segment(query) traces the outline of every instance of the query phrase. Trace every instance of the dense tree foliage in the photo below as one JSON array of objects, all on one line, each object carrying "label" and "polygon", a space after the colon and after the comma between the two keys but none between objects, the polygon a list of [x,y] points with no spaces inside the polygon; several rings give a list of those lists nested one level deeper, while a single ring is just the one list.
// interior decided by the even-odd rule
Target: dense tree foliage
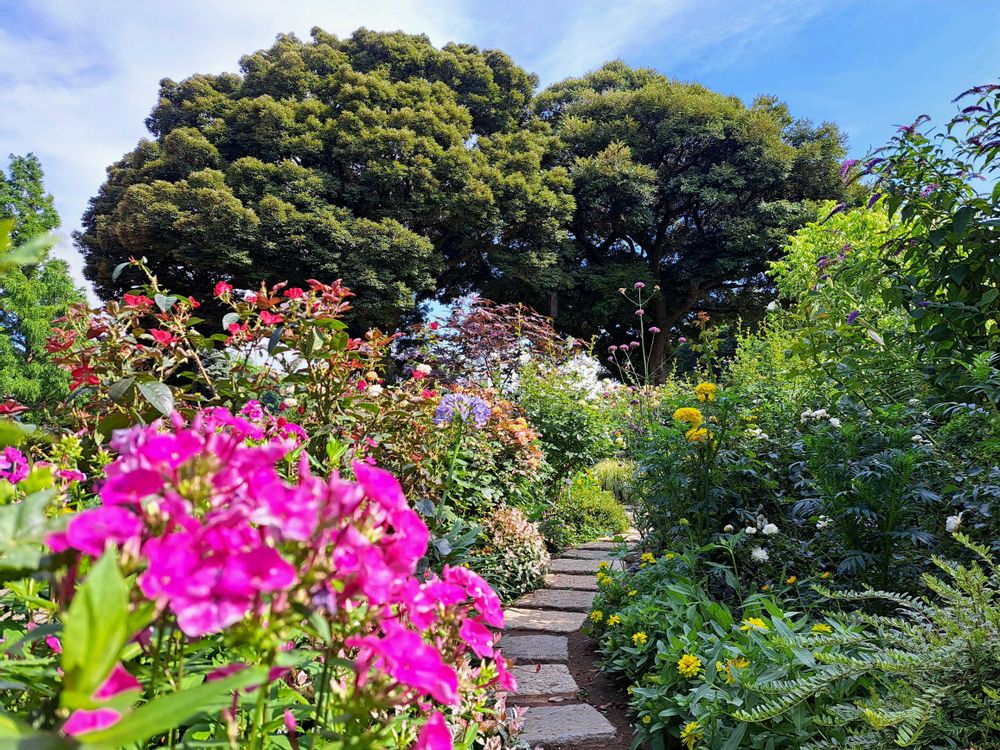
[{"label": "dense tree foliage", "polygon": [[[66,393],[68,378],[60,369],[48,362],[45,344],[51,332],[52,321],[64,313],[69,304],[82,298],[69,275],[67,264],[62,260],[44,259],[40,264],[9,268],[0,274],[0,399],[14,398],[19,401],[38,405],[53,397]],[[10,156],[8,171],[0,170],[0,220],[8,220],[0,231],[9,231],[11,244],[17,245],[59,227],[59,218],[54,208],[52,196],[45,192],[41,165],[36,157],[30,154],[26,156]]]},{"label": "dense tree foliage", "polygon": [[86,259],[86,274],[103,298],[122,293],[130,280],[112,278],[115,266],[133,256],[145,256],[163,283],[181,292],[205,289],[221,277],[238,287],[253,288],[262,280],[346,279],[357,293],[356,322],[392,326],[419,296],[430,296],[439,285],[454,293],[470,290],[475,279],[502,278],[511,288],[556,265],[564,221],[573,209],[566,169],[541,169],[555,141],[529,110],[536,80],[501,53],[453,43],[437,50],[426,37],[360,30],[343,40],[315,28],[311,42],[281,35],[270,49],[243,57],[240,74],[197,75],[180,82],[162,80],[159,101],[146,123],[153,136],[109,168],[107,180],[85,214],[78,243]]},{"label": "dense tree foliage", "polygon": [[[559,292],[557,321],[561,327],[584,337],[603,333],[632,313],[616,290],[638,280],[662,286],[653,310],[646,310],[645,323],[663,330],[654,343],[654,366],[664,364],[666,334],[692,307],[716,307],[734,294],[750,295],[767,281],[761,276],[768,263],[778,257],[790,231],[814,216],[814,199],[842,198],[844,188],[837,172],[845,145],[835,124],[814,125],[791,117],[786,106],[772,97],[759,97],[748,108],[737,98],[719,94],[698,85],[674,81],[654,71],[613,62],[588,75],[559,83],[539,94],[534,107],[543,121],[552,125],[563,146],[561,162],[572,174],[576,210],[569,226],[574,252],[564,261],[569,283]],[[616,340],[629,333],[626,329],[614,331]]]}]

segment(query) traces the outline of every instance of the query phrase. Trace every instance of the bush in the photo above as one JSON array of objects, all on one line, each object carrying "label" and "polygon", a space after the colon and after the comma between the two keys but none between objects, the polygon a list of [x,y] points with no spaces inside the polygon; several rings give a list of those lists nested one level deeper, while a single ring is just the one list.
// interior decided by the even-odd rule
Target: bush
[{"label": "bush", "polygon": [[627,507],[633,498],[636,467],[635,462],[617,459],[605,459],[594,465],[589,472],[592,478],[606,491],[612,493],[618,502]]},{"label": "bush", "polygon": [[631,524],[625,509],[610,493],[605,490],[586,472],[577,476],[556,499],[543,516],[540,529],[549,547],[556,550],[583,543],[602,537],[627,532]]},{"label": "bush", "polygon": [[470,564],[487,580],[505,603],[509,603],[523,594],[538,588],[542,583],[549,566],[550,559],[537,524],[528,521],[523,512],[516,508],[501,506],[482,522],[481,547]]}]

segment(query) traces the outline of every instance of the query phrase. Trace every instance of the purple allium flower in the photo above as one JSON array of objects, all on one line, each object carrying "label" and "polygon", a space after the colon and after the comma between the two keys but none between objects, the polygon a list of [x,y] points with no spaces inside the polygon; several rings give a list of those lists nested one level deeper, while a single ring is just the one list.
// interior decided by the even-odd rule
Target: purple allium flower
[{"label": "purple allium flower", "polygon": [[683,344],[687,343],[687,338],[683,336],[682,336],[678,338],[678,343]]},{"label": "purple allium flower", "polygon": [[882,196],[881,193],[875,192],[870,198],[867,204],[867,208],[871,208],[879,201]]},{"label": "purple allium flower", "polygon": [[443,396],[435,412],[434,422],[439,425],[452,423],[456,418],[465,423],[472,421],[477,428],[483,428],[489,419],[491,411],[489,404],[480,398],[466,394],[456,393],[451,393]]},{"label": "purple allium flower", "polygon": [[636,341],[632,341],[629,346],[633,348],[637,348],[640,347],[640,342]]},{"label": "purple allium flower", "polygon": [[27,477],[29,472],[28,462],[25,456],[17,449],[12,446],[7,446],[0,454],[0,479],[6,479],[14,485]]},{"label": "purple allium flower", "polygon": [[617,351],[618,350],[618,346],[616,345],[612,345],[608,347],[608,352],[613,353]]},{"label": "purple allium flower", "polygon": [[614,363],[615,359],[613,358],[615,357],[609,356],[605,359],[610,363]]},{"label": "purple allium flower", "polygon": [[848,159],[843,162],[840,169],[840,175],[842,179],[847,177],[848,174],[853,167],[859,163],[859,160],[855,159]]},{"label": "purple allium flower", "polygon": [[644,309],[640,308],[635,311],[636,316],[642,317],[645,313]]},{"label": "purple allium flower", "polygon": [[660,328],[656,326],[652,326],[647,330],[652,334],[657,334],[661,332]]},{"label": "purple allium flower", "polygon": [[847,317],[847,325],[854,325],[856,320],[861,314],[859,310],[853,310]]},{"label": "purple allium flower", "polygon": [[642,290],[645,286],[644,282],[638,281],[634,283],[634,288],[638,290]]},{"label": "purple allium flower", "polygon": [[920,192],[920,197],[926,197],[940,188],[940,185],[937,183],[928,183]]}]

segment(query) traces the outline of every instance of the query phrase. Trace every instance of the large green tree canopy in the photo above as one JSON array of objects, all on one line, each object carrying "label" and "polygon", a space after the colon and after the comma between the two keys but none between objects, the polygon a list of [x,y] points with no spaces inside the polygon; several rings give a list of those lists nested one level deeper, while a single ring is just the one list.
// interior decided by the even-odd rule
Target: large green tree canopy
[{"label": "large green tree canopy", "polygon": [[246,288],[262,281],[343,278],[357,293],[357,323],[391,325],[421,297],[431,296],[440,287],[454,293],[469,292],[480,279],[502,280],[509,288],[547,277],[556,284],[565,226],[574,206],[565,168],[542,169],[556,141],[530,109],[536,80],[502,53],[454,43],[437,50],[426,37],[360,30],[344,40],[314,28],[311,42],[281,35],[270,49],[243,57],[240,74],[196,75],[181,82],[162,80],[159,101],[146,123],[152,135],[108,169],[108,178],[86,212],[77,240],[86,262],[85,273],[103,298],[122,293],[130,280],[112,278],[114,267],[132,256],[145,256],[163,283],[179,292],[201,294],[220,278]]},{"label": "large green tree canopy", "polygon": [[[67,375],[48,361],[45,345],[51,333],[53,319],[63,315],[71,302],[82,301],[84,295],[74,287],[65,260],[45,259],[39,264],[11,268],[0,273],[0,399],[13,398],[27,405],[41,406],[67,394]],[[10,236],[14,246],[59,227],[60,221],[53,204],[53,197],[44,190],[42,168],[36,156],[29,154],[25,156],[10,156],[7,172],[0,168],[0,220],[14,220]]]},{"label": "large green tree canopy", "polygon": [[644,322],[662,329],[654,345],[655,364],[664,364],[666,333],[692,309],[715,305],[736,293],[748,294],[766,282],[762,272],[779,256],[789,233],[815,215],[815,199],[841,199],[844,189],[837,170],[844,151],[843,138],[834,124],[814,125],[791,117],[786,106],[771,97],[760,97],[749,106],[698,85],[674,81],[654,71],[613,62],[585,76],[555,84],[536,97],[535,110],[554,129],[562,143],[561,164],[571,172],[576,208],[568,227],[574,251],[564,257],[567,285],[559,291],[557,325],[579,335],[632,336],[636,319],[617,290],[639,279],[662,290]]}]

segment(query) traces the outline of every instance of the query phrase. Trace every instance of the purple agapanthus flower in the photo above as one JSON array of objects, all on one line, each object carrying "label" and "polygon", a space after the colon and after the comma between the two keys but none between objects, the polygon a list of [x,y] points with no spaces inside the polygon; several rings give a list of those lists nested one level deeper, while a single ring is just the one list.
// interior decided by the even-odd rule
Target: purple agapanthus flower
[{"label": "purple agapanthus flower", "polygon": [[479,397],[458,393],[451,393],[443,396],[436,410],[434,420],[436,424],[450,424],[457,419],[461,420],[464,424],[471,423],[477,428],[482,428],[488,422],[491,412],[489,404]]},{"label": "purple agapanthus flower", "polygon": [[0,454],[0,479],[5,479],[14,484],[19,482],[28,476],[29,471],[28,462],[25,456],[17,449],[11,446],[7,446]]},{"label": "purple agapanthus flower", "polygon": [[856,320],[861,314],[859,310],[852,310],[847,317],[847,325],[854,325]]}]

